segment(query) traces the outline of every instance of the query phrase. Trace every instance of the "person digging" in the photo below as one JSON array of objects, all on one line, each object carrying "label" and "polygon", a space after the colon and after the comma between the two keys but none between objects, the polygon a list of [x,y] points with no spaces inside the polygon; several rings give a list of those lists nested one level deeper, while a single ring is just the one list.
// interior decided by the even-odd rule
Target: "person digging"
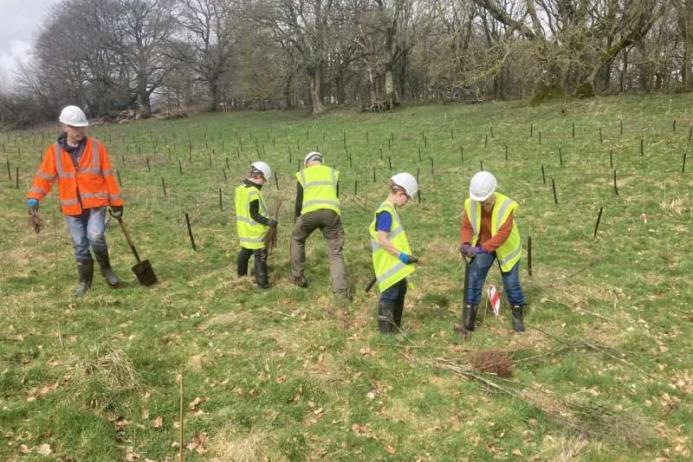
[{"label": "person digging", "polygon": [[461,240],[460,251],[463,258],[472,258],[467,268],[468,280],[466,292],[463,296],[463,306],[461,324],[455,326],[455,330],[467,333],[474,330],[477,312],[483,286],[489,270],[495,260],[498,260],[505,292],[511,307],[513,328],[515,332],[524,332],[523,309],[525,302],[519,279],[519,265],[521,254],[521,239],[518,227],[514,219],[514,214],[519,205],[508,197],[496,191],[497,181],[494,175],[486,171],[480,171],[473,176],[470,183],[469,196],[465,201],[460,233]]}]

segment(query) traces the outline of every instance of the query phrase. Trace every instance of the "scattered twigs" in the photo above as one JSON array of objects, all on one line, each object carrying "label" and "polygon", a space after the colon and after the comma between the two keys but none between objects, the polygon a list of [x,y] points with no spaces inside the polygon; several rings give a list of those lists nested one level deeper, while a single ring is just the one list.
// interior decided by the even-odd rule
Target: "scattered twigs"
[{"label": "scattered twigs", "polygon": [[38,213],[39,212],[35,210],[31,210],[29,213],[29,223],[30,225],[33,229],[36,234],[40,233],[44,226],[43,222]]},{"label": "scattered twigs", "polygon": [[[269,228],[264,238],[264,243],[268,258],[271,253],[276,247],[277,237],[277,228],[278,227],[274,226]],[[278,220],[279,215],[281,208],[283,204],[283,200],[280,198],[275,202],[274,207],[270,213],[271,217],[275,220]]]}]

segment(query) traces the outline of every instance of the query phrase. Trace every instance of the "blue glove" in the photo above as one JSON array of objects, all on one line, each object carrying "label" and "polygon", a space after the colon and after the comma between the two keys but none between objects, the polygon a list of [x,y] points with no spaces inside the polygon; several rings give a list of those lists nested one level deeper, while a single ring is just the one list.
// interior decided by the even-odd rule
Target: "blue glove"
[{"label": "blue glove", "polygon": [[418,262],[418,258],[415,257],[411,255],[401,252],[398,257],[401,262],[405,264],[413,264]]},{"label": "blue glove", "polygon": [[35,199],[31,198],[26,201],[26,206],[31,210],[38,210],[39,206],[39,201]]},{"label": "blue glove", "polygon": [[461,254],[463,257],[470,256],[470,249],[472,249],[472,247],[469,243],[465,243],[461,245],[459,250]]}]

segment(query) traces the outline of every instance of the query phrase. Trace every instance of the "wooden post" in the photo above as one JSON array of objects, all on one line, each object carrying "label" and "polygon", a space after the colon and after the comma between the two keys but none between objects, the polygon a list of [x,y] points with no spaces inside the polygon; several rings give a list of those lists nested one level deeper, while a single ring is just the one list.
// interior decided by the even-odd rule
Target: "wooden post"
[{"label": "wooden post", "polygon": [[558,201],[556,187],[554,178],[551,178],[553,195],[555,204],[558,205]]},{"label": "wooden post", "polygon": [[161,182],[163,194],[166,199],[167,197],[166,185],[165,182],[164,177],[161,177]]},{"label": "wooden post", "polygon": [[389,155],[388,158],[389,169],[392,170],[392,165],[391,158]]},{"label": "wooden post", "polygon": [[434,162],[433,157],[430,157],[431,171],[432,176],[436,175],[435,174],[434,169]]},{"label": "wooden post", "polygon": [[603,143],[603,138],[602,129],[603,128],[599,127],[599,133],[600,143]]},{"label": "wooden post", "polygon": [[275,183],[277,191],[279,191],[279,184],[278,179],[278,175],[275,171],[274,177],[275,179]]},{"label": "wooden post", "polygon": [[116,170],[118,182],[119,186],[122,187],[123,185],[121,177],[119,170]]},{"label": "wooden post", "polygon": [[533,124],[530,124],[530,137],[533,137]]},{"label": "wooden post", "polygon": [[19,189],[19,169],[18,165],[15,169],[15,177],[16,189]]},{"label": "wooden post", "polygon": [[641,138],[640,143],[640,155],[643,156],[644,154],[644,139]]},{"label": "wooden post", "polygon": [[460,163],[463,163],[464,161],[464,150],[463,146],[460,146]]},{"label": "wooden post", "polygon": [[223,178],[224,176],[224,182],[227,183],[228,183],[227,172],[226,174],[226,169],[222,168]]},{"label": "wooden post", "polygon": [[375,184],[376,180],[376,170],[374,166],[373,168],[373,181]]},{"label": "wooden post", "polygon": [[182,164],[180,159],[178,159],[179,172],[182,176],[183,173]]},{"label": "wooden post", "polygon": [[189,216],[187,212],[185,212],[185,216],[187,227],[189,237],[191,244],[192,247],[194,251],[197,251],[197,249],[191,227]]},{"label": "wooden post", "polygon": [[184,391],[183,374],[181,371],[180,375],[179,392],[179,462],[184,462],[184,453],[185,449],[184,440]]},{"label": "wooden post", "polygon": [[559,156],[559,162],[560,166],[563,166],[563,163],[562,150],[560,146],[558,150]]},{"label": "wooden post", "polygon": [[505,160],[508,161],[508,148],[507,144],[504,145],[505,155]]},{"label": "wooden post", "polygon": [[483,161],[484,160],[480,159],[480,170],[482,171],[484,170]]},{"label": "wooden post", "polygon": [[685,150],[683,154],[682,164],[681,173],[683,174],[685,173],[685,169],[687,153]]},{"label": "wooden post", "polygon": [[573,120],[572,125],[572,137],[575,138],[575,123]]},{"label": "wooden post", "polygon": [[151,168],[149,159],[150,158],[146,157],[146,163],[148,171],[149,172],[151,172]]},{"label": "wooden post", "polygon": [[6,159],[6,163],[8,176],[8,181],[10,181],[12,180],[11,167],[9,159]]},{"label": "wooden post", "polygon": [[223,203],[222,188],[220,188],[218,189],[219,205],[220,211],[224,212],[223,211]]},{"label": "wooden post", "polygon": [[624,135],[623,134],[623,121],[621,118],[620,123],[620,136]]},{"label": "wooden post", "polygon": [[619,195],[618,191],[617,182],[617,178],[616,171],[614,168],[613,173],[613,186],[615,195],[617,196]]},{"label": "wooden post", "polygon": [[544,185],[546,184],[545,171],[544,166],[542,163],[541,168],[542,180]]},{"label": "wooden post", "polygon": [[614,169],[613,168],[613,150],[610,150],[609,153],[610,164],[610,168]]},{"label": "wooden post", "polygon": [[528,236],[527,247],[527,261],[528,265],[527,267],[528,271],[528,275],[531,277],[533,276],[532,265],[532,242],[531,235]]},{"label": "wooden post", "polygon": [[594,230],[593,239],[593,240],[596,239],[600,222],[603,210],[603,206],[601,206],[599,211]]}]

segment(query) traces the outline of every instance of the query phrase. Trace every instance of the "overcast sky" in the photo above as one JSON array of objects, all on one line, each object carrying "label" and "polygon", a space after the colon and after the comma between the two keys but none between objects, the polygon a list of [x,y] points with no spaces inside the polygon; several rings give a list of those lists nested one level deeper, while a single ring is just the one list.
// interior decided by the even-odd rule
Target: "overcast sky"
[{"label": "overcast sky", "polygon": [[0,83],[6,84],[14,80],[13,75],[16,68],[17,59],[26,60],[37,33],[51,6],[59,2],[61,0],[0,0]]}]

